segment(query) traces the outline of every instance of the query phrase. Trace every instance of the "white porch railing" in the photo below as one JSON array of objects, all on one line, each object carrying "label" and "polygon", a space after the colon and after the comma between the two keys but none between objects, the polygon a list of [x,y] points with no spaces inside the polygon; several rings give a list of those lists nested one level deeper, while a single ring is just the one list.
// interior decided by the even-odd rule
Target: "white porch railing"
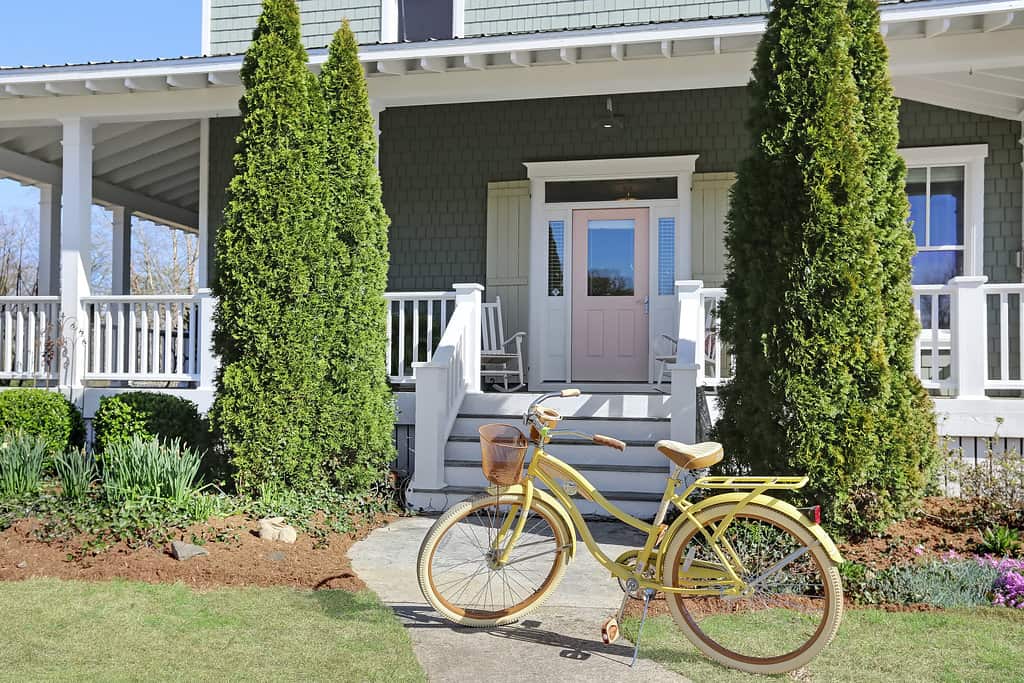
[{"label": "white porch railing", "polygon": [[954,288],[948,285],[913,285],[913,304],[922,328],[918,338],[914,359],[914,369],[925,388],[945,391],[950,389],[955,381],[953,374],[953,352],[951,322],[952,302],[955,293]]},{"label": "white porch railing", "polygon": [[[913,287],[913,304],[922,326],[915,354],[915,370],[925,387],[945,395],[963,398],[983,397],[986,391],[1009,390],[1024,390],[1024,283],[988,283],[984,277],[964,276],[954,278],[944,285],[917,285]],[[733,358],[721,339],[718,308],[726,294],[722,288],[704,288],[699,281],[682,281],[677,283],[680,323],[680,350],[694,348],[694,358],[678,358],[680,363],[692,363],[698,366],[698,382],[704,386],[716,387],[731,378]],[[686,320],[690,316],[700,316],[700,320]],[[691,345],[683,343],[687,338],[695,340]]]},{"label": "white porch railing", "polygon": [[703,288],[699,290],[700,296],[700,309],[704,315],[701,327],[703,334],[697,347],[699,353],[703,353],[701,377],[705,386],[716,387],[733,377],[733,357],[723,343],[720,330],[720,307],[726,293],[724,288]]},{"label": "white porch railing", "polygon": [[36,297],[0,297],[0,379],[11,380],[33,380],[48,381],[57,380],[60,354],[56,342],[60,337],[59,297],[52,296]]},{"label": "white porch railing", "polygon": [[416,432],[415,436],[416,464],[413,487],[422,490],[436,490],[444,487],[444,450],[465,394],[480,392],[480,351],[482,286],[477,284],[455,285],[455,301],[454,310],[430,360],[415,362],[416,384]]},{"label": "white porch railing", "polygon": [[410,292],[388,293],[383,296],[387,302],[389,317],[387,332],[387,363],[389,379],[393,383],[410,383],[415,381],[415,364],[430,361],[455,309],[456,292]]},{"label": "white porch railing", "polygon": [[194,295],[89,296],[82,299],[86,321],[82,336],[86,347],[83,381],[103,380],[189,382],[202,384],[206,373],[212,380],[212,368],[202,368],[213,364],[211,347],[213,298],[206,292]]}]

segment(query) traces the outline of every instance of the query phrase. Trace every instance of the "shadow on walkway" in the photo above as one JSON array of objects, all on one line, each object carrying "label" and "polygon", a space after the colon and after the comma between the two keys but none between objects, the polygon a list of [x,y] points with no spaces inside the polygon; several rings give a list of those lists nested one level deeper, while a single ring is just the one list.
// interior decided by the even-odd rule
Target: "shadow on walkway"
[{"label": "shadow on walkway", "polygon": [[393,604],[391,607],[406,629],[444,629],[456,633],[468,635],[476,634],[528,643],[538,644],[560,649],[558,655],[562,658],[583,661],[597,657],[613,662],[623,664],[623,658],[627,662],[632,658],[633,648],[627,641],[623,644],[606,645],[599,641],[576,638],[541,628],[542,622],[530,618],[515,624],[492,628],[474,628],[456,625],[443,618],[427,605]]}]

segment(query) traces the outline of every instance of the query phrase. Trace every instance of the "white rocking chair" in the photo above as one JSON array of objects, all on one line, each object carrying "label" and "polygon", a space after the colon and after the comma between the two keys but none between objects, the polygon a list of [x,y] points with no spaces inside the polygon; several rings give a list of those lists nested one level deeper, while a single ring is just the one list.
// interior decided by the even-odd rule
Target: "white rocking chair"
[{"label": "white rocking chair", "polygon": [[[526,336],[526,332],[517,332],[508,338],[504,338],[503,320],[500,297],[495,297],[495,303],[482,303],[481,322],[481,379],[501,380],[502,391],[514,391],[525,386],[525,380],[522,353],[522,342]],[[509,387],[509,377],[517,378],[519,383],[514,386]]]}]

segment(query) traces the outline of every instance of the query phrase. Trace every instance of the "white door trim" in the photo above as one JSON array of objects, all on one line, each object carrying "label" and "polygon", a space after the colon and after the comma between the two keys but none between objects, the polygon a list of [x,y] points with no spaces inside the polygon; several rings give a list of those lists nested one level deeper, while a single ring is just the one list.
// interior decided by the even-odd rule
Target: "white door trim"
[{"label": "white door trim", "polygon": [[[691,199],[692,179],[698,154],[651,157],[535,162],[525,163],[531,188],[529,315],[532,338],[529,353],[528,384],[539,385],[543,382],[571,382],[571,239],[566,239],[562,265],[564,281],[561,296],[548,296],[548,223],[553,220],[562,220],[568,232],[572,224],[573,209],[640,207],[649,207],[651,256],[649,272],[651,299],[649,322],[651,343],[655,342],[657,329],[671,326],[673,322],[659,319],[671,314],[656,305],[657,281],[656,237],[659,218],[672,218],[675,222],[675,279],[689,279],[691,272],[690,248],[691,240]],[[561,203],[549,204],[545,202],[545,183],[555,181],[651,178],[649,177],[676,177],[678,181],[678,198],[673,200],[614,202]]]}]

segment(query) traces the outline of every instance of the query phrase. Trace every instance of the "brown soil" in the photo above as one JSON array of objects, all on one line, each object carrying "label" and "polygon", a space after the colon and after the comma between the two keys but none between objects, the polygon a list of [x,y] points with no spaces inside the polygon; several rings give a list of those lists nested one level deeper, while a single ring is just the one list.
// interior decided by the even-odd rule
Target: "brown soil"
[{"label": "brown soil", "polygon": [[840,551],[847,561],[854,561],[875,569],[883,569],[894,565],[911,563],[921,558],[934,559],[951,550],[960,555],[968,555],[977,552],[981,533],[975,528],[971,528],[969,520],[976,517],[976,512],[969,502],[950,498],[937,497],[923,499],[919,514],[892,525],[879,535],[839,544]]},{"label": "brown soil", "polygon": [[257,523],[240,516],[212,520],[207,524],[194,526],[177,538],[192,543],[194,533],[210,539],[219,534],[225,540],[207,540],[204,546],[211,554],[184,561],[175,560],[169,553],[170,547],[131,549],[121,544],[99,553],[76,559],[72,551],[82,546],[83,539],[72,539],[68,544],[46,543],[36,540],[32,533],[39,523],[33,520],[21,520],[0,534],[0,581],[21,580],[34,577],[53,577],[65,579],[100,580],[119,578],[155,583],[183,583],[202,590],[222,586],[288,586],[310,589],[362,590],[365,586],[352,570],[346,552],[352,544],[392,518],[382,515],[350,534],[333,533],[316,545],[309,535],[301,532],[295,544],[265,541],[256,536]]}]

